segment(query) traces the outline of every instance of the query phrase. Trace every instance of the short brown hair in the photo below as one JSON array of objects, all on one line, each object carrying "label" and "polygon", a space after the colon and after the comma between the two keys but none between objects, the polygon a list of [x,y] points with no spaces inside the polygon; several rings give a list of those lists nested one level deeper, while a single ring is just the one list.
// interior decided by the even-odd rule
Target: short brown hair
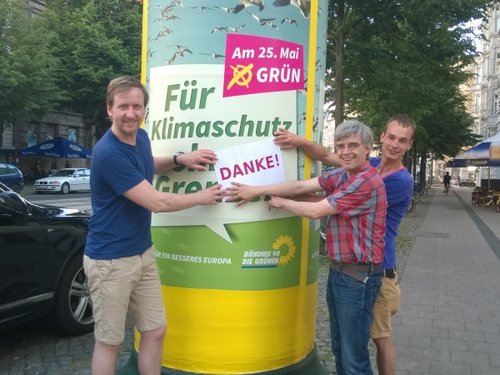
[{"label": "short brown hair", "polygon": [[136,78],[132,76],[121,76],[110,81],[107,88],[106,104],[109,106],[112,106],[114,102],[114,98],[117,93],[125,93],[129,91],[133,88],[138,88],[142,90],[144,97],[144,106],[146,107],[148,103],[149,99],[149,95],[146,89],[142,83]]},{"label": "short brown hair", "polygon": [[411,128],[412,130],[412,139],[415,133],[416,125],[413,119],[407,115],[403,114],[397,114],[392,116],[391,116],[387,122],[386,123],[384,128],[382,132],[382,134],[386,133],[387,130],[390,123],[394,121],[399,123],[403,128]]}]

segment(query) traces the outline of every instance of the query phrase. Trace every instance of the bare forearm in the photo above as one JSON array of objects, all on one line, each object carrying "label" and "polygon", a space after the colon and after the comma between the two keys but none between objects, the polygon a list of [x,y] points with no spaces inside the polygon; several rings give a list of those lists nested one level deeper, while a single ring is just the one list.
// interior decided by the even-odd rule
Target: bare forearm
[{"label": "bare forearm", "polygon": [[283,199],[283,201],[280,208],[290,212],[296,215],[308,218],[313,219],[315,218],[308,206],[310,206],[310,202],[301,202],[289,199]]},{"label": "bare forearm", "polygon": [[124,196],[135,203],[153,212],[173,212],[193,207],[199,205],[211,205],[222,199],[221,185],[217,184],[205,189],[189,194],[180,194],[160,192],[156,190],[145,179],[143,181],[123,194]]},{"label": "bare forearm", "polygon": [[155,196],[149,203],[149,209],[153,212],[157,213],[162,212],[174,212],[179,211],[203,204],[201,197],[197,193],[185,194],[164,193],[158,192],[158,196]]},{"label": "bare forearm", "polygon": [[286,196],[293,196],[307,193],[309,192],[304,184],[301,183],[301,181],[288,181],[278,184],[257,186],[253,187],[255,196],[267,195]]},{"label": "bare forearm", "polygon": [[327,149],[320,145],[306,140],[305,142],[301,142],[300,147],[311,159],[320,161],[332,165],[336,165],[334,166],[340,165],[336,155],[332,153]]},{"label": "bare forearm", "polygon": [[156,156],[158,157],[154,157],[154,172],[156,173],[167,172],[171,170],[176,167],[175,162],[174,164],[173,156],[168,156],[160,157]]},{"label": "bare forearm", "polygon": [[312,219],[317,219],[321,218],[325,216],[332,215],[336,213],[336,209],[329,204],[326,199],[314,203],[310,202],[299,201],[278,197],[272,197],[268,204],[272,207],[284,209],[296,215]]},{"label": "bare forearm", "polygon": [[237,200],[242,204],[251,200],[258,196],[266,195],[289,196],[299,195],[318,191],[322,190],[317,179],[312,179],[305,181],[289,181],[282,183],[270,185],[252,186],[241,184],[234,181],[232,186],[227,188],[225,192],[226,197],[231,201]]},{"label": "bare forearm", "polygon": [[159,157],[154,157],[154,167],[155,173],[167,172],[180,165],[184,166],[187,168],[199,171],[207,171],[210,165],[215,163],[217,159],[215,152],[209,149],[199,149],[191,152],[183,153],[179,152],[173,156]]}]

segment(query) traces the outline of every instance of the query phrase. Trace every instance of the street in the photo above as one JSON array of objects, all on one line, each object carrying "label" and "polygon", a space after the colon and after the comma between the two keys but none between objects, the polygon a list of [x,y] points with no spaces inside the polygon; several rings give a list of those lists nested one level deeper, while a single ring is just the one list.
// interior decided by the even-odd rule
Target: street
[{"label": "street", "polygon": [[33,192],[31,186],[26,186],[22,193],[23,197],[32,202],[47,205],[52,205],[67,208],[74,208],[82,210],[91,210],[90,197],[90,193],[84,192],[71,193],[66,195],[62,194],[37,194]]}]

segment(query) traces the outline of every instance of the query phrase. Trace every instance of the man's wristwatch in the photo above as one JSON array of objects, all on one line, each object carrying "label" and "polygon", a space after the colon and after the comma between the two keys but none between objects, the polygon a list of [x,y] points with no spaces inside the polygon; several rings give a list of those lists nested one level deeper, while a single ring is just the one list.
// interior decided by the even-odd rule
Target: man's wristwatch
[{"label": "man's wristwatch", "polygon": [[185,153],[183,152],[177,152],[177,153],[173,155],[173,161],[176,166],[180,166],[181,165],[177,160],[178,156],[182,155],[183,154]]}]

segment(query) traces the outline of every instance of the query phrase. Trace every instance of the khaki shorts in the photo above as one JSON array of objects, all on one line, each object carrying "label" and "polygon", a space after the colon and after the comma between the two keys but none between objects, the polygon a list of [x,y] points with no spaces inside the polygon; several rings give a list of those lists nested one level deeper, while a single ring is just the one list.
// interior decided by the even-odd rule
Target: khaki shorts
[{"label": "khaki shorts", "polygon": [[93,305],[95,324],[95,335],[96,341],[109,345],[120,345],[124,339],[126,318],[129,308],[136,327],[141,332],[149,331],[166,326],[166,322],[164,306],[162,298],[160,278],[154,254],[154,246],[141,255],[109,260],[97,260],[84,256],[84,267],[87,278]]},{"label": "khaki shorts", "polygon": [[373,314],[372,312],[373,319],[370,332],[373,339],[390,337],[392,330],[392,316],[400,309],[400,287],[398,278],[396,274],[396,278],[391,278],[383,277],[380,291],[373,308]]}]

